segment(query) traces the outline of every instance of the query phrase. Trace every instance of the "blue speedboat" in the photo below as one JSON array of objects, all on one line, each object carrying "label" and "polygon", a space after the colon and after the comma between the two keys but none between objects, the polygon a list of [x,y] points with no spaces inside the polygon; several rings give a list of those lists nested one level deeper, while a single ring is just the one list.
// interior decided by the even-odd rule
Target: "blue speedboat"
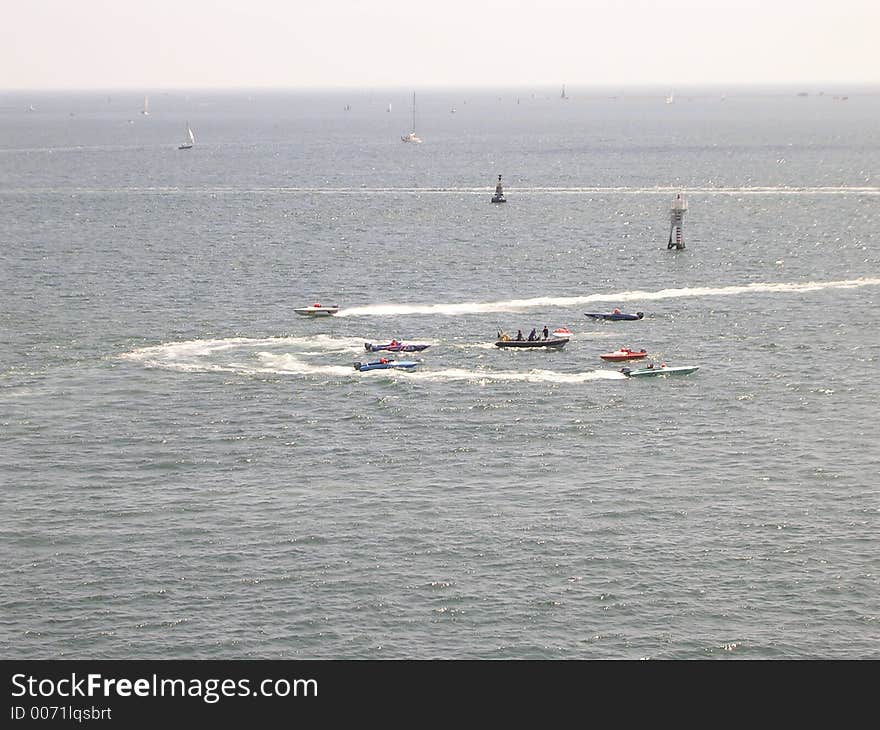
[{"label": "blue speedboat", "polygon": [[643,318],[644,314],[643,312],[637,312],[633,314],[629,313],[624,313],[615,308],[612,312],[588,312],[583,314],[588,317],[603,320],[639,320]]},{"label": "blue speedboat", "polygon": [[391,360],[384,358],[378,359],[380,360],[366,363],[354,362],[354,369],[363,372],[379,369],[390,369],[399,368],[408,369],[416,367],[419,363],[415,361],[401,361]]},{"label": "blue speedboat", "polygon": [[392,340],[390,343],[384,344],[364,343],[365,350],[369,352],[385,351],[400,352],[419,352],[431,346],[428,344],[407,344]]}]

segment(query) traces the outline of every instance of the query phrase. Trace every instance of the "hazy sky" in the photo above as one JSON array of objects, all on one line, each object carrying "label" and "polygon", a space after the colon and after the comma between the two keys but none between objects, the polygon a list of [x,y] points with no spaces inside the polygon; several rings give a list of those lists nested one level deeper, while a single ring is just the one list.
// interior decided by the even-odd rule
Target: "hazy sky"
[{"label": "hazy sky", "polygon": [[658,84],[670,88],[694,84],[846,82],[880,83],[880,0],[431,0],[105,0],[0,0],[0,89],[56,88],[361,87],[592,85]]}]

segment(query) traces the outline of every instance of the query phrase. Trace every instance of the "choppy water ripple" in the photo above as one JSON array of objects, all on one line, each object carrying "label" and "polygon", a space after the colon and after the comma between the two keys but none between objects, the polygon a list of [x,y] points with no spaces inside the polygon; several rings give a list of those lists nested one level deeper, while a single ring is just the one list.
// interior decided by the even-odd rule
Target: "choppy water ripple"
[{"label": "choppy water ripple", "polygon": [[[0,645],[8,658],[581,658],[684,659],[878,658],[878,480],[880,457],[875,414],[880,337],[873,323],[880,273],[874,124],[877,100],[867,96],[805,115],[803,99],[758,98],[711,107],[697,100],[686,106],[603,100],[564,109],[529,97],[521,112],[491,96],[433,116],[426,101],[424,144],[413,150],[382,105],[338,119],[338,97],[219,98],[210,117],[180,105],[138,120],[57,112],[3,114],[0,274],[0,537],[7,559],[0,573]],[[692,376],[629,380],[598,355],[621,346],[646,347],[651,362],[700,366]],[[380,356],[363,346],[393,338],[430,343],[413,372],[357,372],[352,363]],[[569,327],[572,340],[559,352],[510,352],[493,347],[496,332]],[[690,193],[685,251],[667,251],[668,203],[680,187]],[[646,313],[640,322],[595,322],[583,312],[617,306]],[[316,320],[294,316],[292,308],[316,301],[340,304],[340,315]],[[198,124],[200,145],[185,156],[175,146],[185,117]],[[490,206],[491,183],[500,172],[509,180],[507,206]]]}]

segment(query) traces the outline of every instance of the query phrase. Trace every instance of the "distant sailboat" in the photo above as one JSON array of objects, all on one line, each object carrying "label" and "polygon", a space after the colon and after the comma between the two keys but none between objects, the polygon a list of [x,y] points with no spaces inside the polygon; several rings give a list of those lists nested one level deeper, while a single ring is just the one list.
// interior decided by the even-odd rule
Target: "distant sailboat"
[{"label": "distant sailboat", "polygon": [[416,126],[415,121],[415,93],[413,93],[412,116],[412,131],[407,135],[400,137],[403,142],[421,143],[422,141],[417,135],[415,130]]},{"label": "distant sailboat", "polygon": [[563,83],[561,95],[561,99],[565,100],[569,98],[566,94],[565,87],[565,86]]},{"label": "distant sailboat", "polygon": [[142,115],[147,116],[149,115],[148,104],[148,97],[144,96],[144,103],[142,112]]},{"label": "distant sailboat", "polygon": [[187,149],[191,149],[194,144],[194,135],[192,129],[187,121],[187,141],[179,145],[178,149],[182,150]]},{"label": "distant sailboat", "polygon": [[392,110],[392,105],[390,102],[387,107],[387,111],[389,114]]},{"label": "distant sailboat", "polygon": [[669,95],[666,98],[666,104],[673,104],[674,102],[674,91],[670,91]]}]

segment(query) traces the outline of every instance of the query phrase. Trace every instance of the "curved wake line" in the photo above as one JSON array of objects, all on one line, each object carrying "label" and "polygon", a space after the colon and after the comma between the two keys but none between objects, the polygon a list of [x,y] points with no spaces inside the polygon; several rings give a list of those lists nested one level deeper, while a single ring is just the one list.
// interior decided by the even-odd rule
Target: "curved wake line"
[{"label": "curved wake line", "polygon": [[[217,186],[192,188],[173,186],[152,186],[148,187],[102,188],[91,187],[47,188],[13,188],[0,190],[0,194],[60,194],[137,195],[226,195],[271,194],[294,195],[302,194],[357,195],[432,195],[443,194],[482,195],[491,194],[491,189],[484,187],[451,186],[423,187],[282,187],[256,186],[239,187]],[[507,195],[545,195],[549,194],[588,195],[622,194],[627,195],[661,195],[666,196],[683,191],[690,195],[880,195],[880,187],[872,186],[760,186],[714,187],[667,186],[641,187],[607,186],[569,187],[532,186],[520,188],[504,187]]]},{"label": "curved wake line", "polygon": [[[592,370],[584,372],[568,373],[539,369],[523,371],[451,368],[433,370],[423,361],[419,369],[411,371],[387,370],[380,373],[361,373],[349,365],[317,363],[304,360],[301,353],[276,353],[257,349],[273,345],[312,345],[319,338],[235,338],[174,342],[141,348],[119,355],[120,359],[136,362],[146,367],[190,373],[230,373],[245,376],[281,375],[339,379],[362,378],[390,378],[428,382],[466,381],[479,383],[496,382],[529,382],[575,384],[596,380],[620,380],[626,377],[616,370]],[[325,354],[333,351],[330,345],[349,342],[327,338]],[[229,354],[229,360],[218,362],[209,359],[223,353]],[[346,359],[353,363],[358,358],[346,351]]]},{"label": "curved wake line", "polygon": [[422,305],[412,304],[382,304],[357,307],[341,310],[335,317],[381,316],[415,314],[455,316],[477,313],[514,312],[531,308],[570,307],[597,302],[636,302],[681,298],[721,296],[762,293],[777,293],[784,294],[810,292],[831,289],[855,288],[880,285],[880,278],[864,278],[860,279],[822,282],[786,283],[756,283],[718,287],[697,287],[659,290],[654,292],[637,290],[606,294],[594,294],[576,297],[542,297],[491,302],[472,302]]}]

